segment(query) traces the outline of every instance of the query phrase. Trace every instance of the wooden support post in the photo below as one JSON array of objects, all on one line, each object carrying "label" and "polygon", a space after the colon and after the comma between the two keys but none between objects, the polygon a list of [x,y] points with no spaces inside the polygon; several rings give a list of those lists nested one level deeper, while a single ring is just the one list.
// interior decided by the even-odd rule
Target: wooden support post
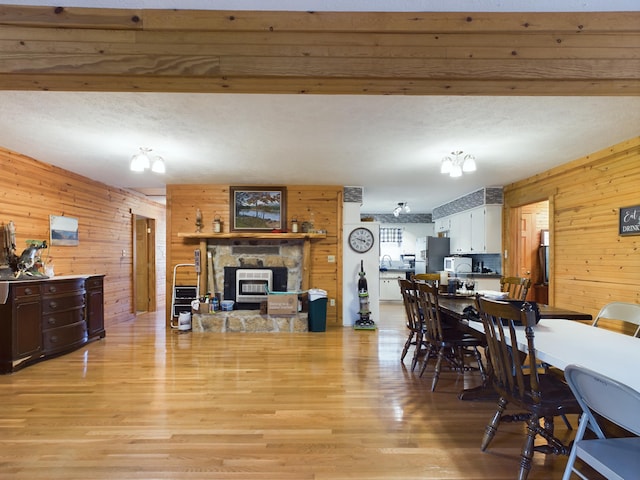
[{"label": "wooden support post", "polygon": [[306,290],[310,288],[310,284],[311,246],[311,240],[309,237],[305,237],[303,245],[302,265],[301,280],[301,286],[302,290]]}]

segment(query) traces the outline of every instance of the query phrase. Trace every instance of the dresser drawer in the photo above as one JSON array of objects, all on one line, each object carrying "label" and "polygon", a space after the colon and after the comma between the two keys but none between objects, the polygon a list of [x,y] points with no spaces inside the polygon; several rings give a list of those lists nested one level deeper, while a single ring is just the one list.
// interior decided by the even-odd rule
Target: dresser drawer
[{"label": "dresser drawer", "polygon": [[84,308],[77,308],[75,309],[58,312],[54,312],[47,314],[43,314],[42,319],[42,329],[45,330],[64,326],[83,321],[85,320],[84,315]]},{"label": "dresser drawer", "polygon": [[41,292],[41,287],[40,283],[32,283],[28,283],[11,285],[14,289],[14,298],[29,296],[34,295],[39,295]]},{"label": "dresser drawer", "polygon": [[58,351],[71,350],[86,342],[87,338],[86,323],[83,321],[73,324],[48,330],[43,332],[43,349],[45,354],[53,353]]},{"label": "dresser drawer", "polygon": [[77,291],[84,292],[84,278],[77,278],[79,279],[74,279],[55,281],[45,282],[43,289],[43,295],[55,295],[73,292]]},{"label": "dresser drawer", "polygon": [[103,284],[103,278],[104,277],[101,276],[97,277],[91,277],[86,279],[85,284],[85,288],[88,289],[98,288],[102,288]]},{"label": "dresser drawer", "polygon": [[71,295],[59,296],[53,297],[47,296],[42,298],[42,307],[43,315],[51,313],[84,307],[84,293],[78,293]]}]

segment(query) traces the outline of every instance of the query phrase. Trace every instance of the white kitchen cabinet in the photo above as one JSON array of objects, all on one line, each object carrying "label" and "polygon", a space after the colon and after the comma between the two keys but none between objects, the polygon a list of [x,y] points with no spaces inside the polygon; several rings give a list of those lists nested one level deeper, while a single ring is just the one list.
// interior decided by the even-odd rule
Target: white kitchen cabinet
[{"label": "white kitchen cabinet", "polygon": [[501,252],[501,225],[502,209],[501,205],[485,205],[449,216],[450,254],[495,254]]},{"label": "white kitchen cabinet", "polygon": [[449,231],[450,229],[450,217],[448,216],[446,217],[440,218],[435,220],[434,224],[434,229],[435,233],[439,233]]},{"label": "white kitchen cabinet", "polygon": [[471,249],[470,253],[482,253],[493,254],[501,252],[501,239],[502,207],[498,205],[488,205],[471,210]]},{"label": "white kitchen cabinet", "polygon": [[402,301],[402,297],[398,281],[398,276],[404,278],[404,274],[401,275],[397,273],[388,273],[380,272],[380,301],[398,300]]},{"label": "white kitchen cabinet", "polygon": [[470,211],[465,211],[450,216],[450,228],[449,232],[450,240],[450,254],[458,254],[471,253],[471,215]]}]

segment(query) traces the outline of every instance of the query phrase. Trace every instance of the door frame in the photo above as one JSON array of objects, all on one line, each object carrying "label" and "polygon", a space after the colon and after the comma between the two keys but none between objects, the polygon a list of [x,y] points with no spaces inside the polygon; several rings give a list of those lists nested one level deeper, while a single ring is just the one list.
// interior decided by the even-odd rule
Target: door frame
[{"label": "door frame", "polygon": [[549,195],[545,196],[524,198],[519,199],[518,203],[513,205],[504,204],[503,220],[504,224],[503,235],[503,276],[520,276],[521,258],[523,254],[520,250],[520,229],[522,218],[522,207],[541,202],[548,202],[548,228],[550,237],[549,254],[549,273],[548,296],[548,304],[553,305],[555,300],[554,275],[554,244],[555,240],[554,227],[555,223],[554,218],[555,206],[554,195]]},{"label": "door frame", "polygon": [[[150,312],[155,312],[157,309],[156,296],[157,298],[156,285],[156,219],[133,213],[132,218],[132,300],[131,306],[132,311],[136,316],[138,312],[137,305],[137,292],[139,288],[137,270],[137,262],[141,254],[146,259],[148,275],[145,278],[147,284],[148,298],[147,309],[145,313]],[[138,251],[137,241],[138,225],[138,220],[145,220],[144,224],[147,231],[146,251]]]}]

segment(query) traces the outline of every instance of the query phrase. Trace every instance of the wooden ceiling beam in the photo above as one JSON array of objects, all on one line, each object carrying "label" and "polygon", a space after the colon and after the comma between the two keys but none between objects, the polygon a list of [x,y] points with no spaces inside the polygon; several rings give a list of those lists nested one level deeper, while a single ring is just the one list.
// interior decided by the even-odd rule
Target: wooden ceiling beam
[{"label": "wooden ceiling beam", "polygon": [[200,93],[322,94],[327,95],[421,95],[558,96],[570,95],[579,96],[640,96],[640,87],[637,81],[609,80],[525,81],[436,80],[349,78],[342,79],[330,78],[276,78],[268,81],[263,77],[230,77],[212,76],[206,78],[119,76],[103,75],[97,76],[25,75],[0,75],[0,84],[5,90],[30,91],[139,92]]},{"label": "wooden ceiling beam", "polygon": [[20,90],[198,92],[384,94],[429,95],[640,95],[640,12],[578,13],[476,13],[471,16],[458,13],[426,13],[244,12],[104,9],[0,6],[0,81],[0,89]]}]

